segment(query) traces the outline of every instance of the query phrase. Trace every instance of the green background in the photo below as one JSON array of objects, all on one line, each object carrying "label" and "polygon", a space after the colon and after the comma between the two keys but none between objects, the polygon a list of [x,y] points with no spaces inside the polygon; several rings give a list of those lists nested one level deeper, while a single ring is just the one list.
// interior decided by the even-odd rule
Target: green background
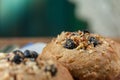
[{"label": "green background", "polygon": [[61,32],[62,31],[74,31],[82,29],[87,29],[88,27],[86,26],[88,26],[86,21],[76,19],[74,12],[75,6],[75,5],[70,3],[66,0],[1,0],[0,5],[0,37],[16,37],[14,36],[21,37],[30,37],[47,36],[55,36]]}]

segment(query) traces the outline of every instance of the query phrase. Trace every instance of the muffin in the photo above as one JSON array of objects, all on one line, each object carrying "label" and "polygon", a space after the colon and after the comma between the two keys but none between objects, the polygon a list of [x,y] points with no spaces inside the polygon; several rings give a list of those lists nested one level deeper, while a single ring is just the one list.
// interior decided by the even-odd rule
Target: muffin
[{"label": "muffin", "polygon": [[44,60],[36,61],[36,59],[38,54],[35,53],[37,52],[26,50],[23,54],[21,51],[17,50],[12,53],[8,54],[2,54],[1,52],[0,58],[1,56],[0,63],[0,80],[73,80],[72,77],[67,69],[59,63],[53,60],[46,60],[42,61]]},{"label": "muffin", "polygon": [[39,60],[44,59],[54,59],[58,61],[62,64],[66,66],[76,80],[120,80],[119,75],[120,77],[120,44],[117,43],[110,39],[97,34],[93,34],[88,32],[89,31],[79,31],[75,32],[62,32],[58,37],[54,39],[44,48],[42,53],[38,58]]}]

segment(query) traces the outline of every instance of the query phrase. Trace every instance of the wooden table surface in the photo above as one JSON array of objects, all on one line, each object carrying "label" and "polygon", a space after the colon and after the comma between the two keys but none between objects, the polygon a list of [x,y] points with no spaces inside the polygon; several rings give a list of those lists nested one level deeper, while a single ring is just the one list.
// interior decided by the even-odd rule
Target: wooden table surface
[{"label": "wooden table surface", "polygon": [[[34,43],[39,42],[43,42],[47,43],[51,41],[52,38],[48,37],[50,38],[46,37],[48,38],[43,37],[45,38],[39,37],[41,38],[0,38],[0,46],[3,46],[12,44],[16,44],[20,46],[22,46],[26,44],[31,42]],[[113,38],[114,40],[120,43],[120,39]]]},{"label": "wooden table surface", "polygon": [[26,44],[31,42],[34,43],[39,42],[43,42],[47,43],[51,41],[52,38],[50,38],[46,37],[48,38],[43,37],[45,38],[39,37],[41,38],[0,38],[0,47],[3,46],[7,45],[16,44],[20,46],[22,46]]}]

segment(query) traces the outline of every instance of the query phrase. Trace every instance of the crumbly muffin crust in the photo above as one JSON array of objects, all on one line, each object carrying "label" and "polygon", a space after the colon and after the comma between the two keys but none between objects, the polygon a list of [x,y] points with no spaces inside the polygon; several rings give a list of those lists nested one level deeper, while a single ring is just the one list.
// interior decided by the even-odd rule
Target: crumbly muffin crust
[{"label": "crumbly muffin crust", "polygon": [[97,34],[93,34],[88,32],[89,31],[79,31],[75,32],[63,32],[56,38],[51,41],[44,49],[42,53],[43,54],[39,56],[39,59],[52,59],[50,58],[57,60],[66,66],[69,70],[73,76],[74,77],[79,80],[119,80],[118,76],[120,75],[120,53],[119,55],[120,49],[120,45],[112,40],[109,39]]},{"label": "crumbly muffin crust", "polygon": [[[33,51],[27,51],[27,58],[26,55],[26,50],[25,52],[25,53],[24,53],[18,50],[19,51],[15,51],[12,53],[8,54],[4,54],[0,53],[1,54],[0,57],[1,57],[0,62],[0,80],[73,80],[68,70],[63,66],[59,63],[55,61],[51,60],[40,60],[36,61],[36,56],[33,57],[33,55],[38,55]],[[61,74],[65,73],[65,75],[63,75]],[[28,55],[29,53],[29,57],[28,59]],[[25,57],[24,55],[25,54]]]}]

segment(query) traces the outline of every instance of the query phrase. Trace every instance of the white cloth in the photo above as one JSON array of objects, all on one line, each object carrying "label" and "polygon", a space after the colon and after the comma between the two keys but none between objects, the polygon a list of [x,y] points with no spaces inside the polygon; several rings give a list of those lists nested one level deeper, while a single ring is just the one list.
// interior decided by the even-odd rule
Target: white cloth
[{"label": "white cloth", "polygon": [[82,18],[86,19],[89,23],[90,24],[90,28],[93,32],[101,34],[105,36],[116,37],[120,37],[120,0],[69,0],[74,3],[75,3],[76,6],[75,13],[77,17],[78,18]]},{"label": "white cloth", "polygon": [[35,51],[40,54],[45,46],[46,46],[46,43],[34,43],[36,44],[29,45],[22,48],[20,50],[24,52],[26,50],[30,50]]}]

